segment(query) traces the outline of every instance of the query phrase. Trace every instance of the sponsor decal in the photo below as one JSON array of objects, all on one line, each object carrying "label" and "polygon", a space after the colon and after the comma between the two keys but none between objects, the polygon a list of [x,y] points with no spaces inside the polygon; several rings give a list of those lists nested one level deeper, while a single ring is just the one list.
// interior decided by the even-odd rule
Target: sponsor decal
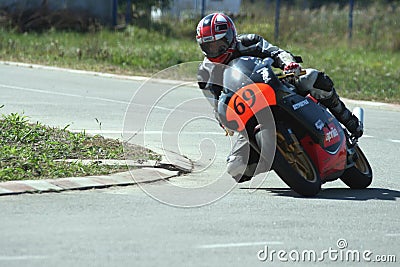
[{"label": "sponsor decal", "polygon": [[326,136],[325,140],[328,142],[332,142],[330,141],[339,135],[337,130],[338,129],[334,128],[332,129],[328,132],[326,133],[325,138]]},{"label": "sponsor decal", "polygon": [[301,108],[309,104],[309,101],[306,99],[302,101],[297,103],[292,106],[294,110],[300,109]]},{"label": "sponsor decal", "polygon": [[213,37],[211,36],[207,36],[209,37],[203,37],[203,42],[209,42],[213,41]]},{"label": "sponsor decal", "polygon": [[325,125],[323,121],[319,119],[316,123],[315,121],[315,125],[316,129],[321,130],[323,129],[324,125]]},{"label": "sponsor decal", "polygon": [[262,77],[262,79],[263,79],[265,83],[269,83],[271,80],[271,78],[268,71],[268,68],[265,67],[257,71],[257,73],[261,73]]},{"label": "sponsor decal", "polygon": [[329,128],[324,128],[325,138],[325,145],[328,146],[332,145],[340,141],[340,137],[339,132],[335,126],[335,125],[336,124],[333,123],[329,124]]}]

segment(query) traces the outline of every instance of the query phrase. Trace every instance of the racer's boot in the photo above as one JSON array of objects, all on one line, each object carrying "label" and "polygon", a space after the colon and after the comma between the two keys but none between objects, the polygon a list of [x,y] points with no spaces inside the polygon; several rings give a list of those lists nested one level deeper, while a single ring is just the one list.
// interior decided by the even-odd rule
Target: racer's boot
[{"label": "racer's boot", "polygon": [[320,100],[321,103],[328,108],[333,115],[337,118],[339,122],[345,126],[354,137],[358,138],[363,135],[363,127],[360,123],[357,117],[353,114],[351,112],[339,98],[334,88],[333,88],[331,96]]}]

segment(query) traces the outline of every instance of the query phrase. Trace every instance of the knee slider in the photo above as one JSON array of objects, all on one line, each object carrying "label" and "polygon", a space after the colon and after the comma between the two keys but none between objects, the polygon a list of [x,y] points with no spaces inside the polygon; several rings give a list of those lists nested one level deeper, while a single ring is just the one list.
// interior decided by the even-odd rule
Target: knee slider
[{"label": "knee slider", "polygon": [[228,157],[227,162],[227,173],[229,174],[239,183],[250,180],[254,174],[254,172],[257,166],[257,164],[247,164],[245,159],[239,156],[232,156],[232,155]]},{"label": "knee slider", "polygon": [[313,86],[314,87],[318,89],[324,90],[329,92],[333,90],[334,83],[333,82],[328,75],[327,75],[323,72],[318,72],[318,74],[315,82]]},{"label": "knee slider", "polygon": [[246,169],[247,165],[240,156],[234,156],[232,155],[227,158],[227,172],[233,177],[237,177],[242,175]]}]

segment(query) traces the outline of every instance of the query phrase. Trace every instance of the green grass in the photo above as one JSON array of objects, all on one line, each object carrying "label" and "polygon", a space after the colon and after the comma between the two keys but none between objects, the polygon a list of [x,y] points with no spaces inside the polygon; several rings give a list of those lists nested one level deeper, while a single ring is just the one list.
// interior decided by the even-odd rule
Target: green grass
[{"label": "green grass", "polygon": [[[343,47],[332,51],[322,51],[306,56],[306,60],[313,66],[319,66],[320,69],[324,70],[332,77],[335,82],[335,86],[340,94],[346,97],[354,99],[363,99],[375,101],[380,101],[396,103],[400,103],[400,90],[399,86],[400,82],[400,58],[399,54],[383,53],[376,51],[367,51],[363,49],[354,48],[350,50]],[[337,57],[338,52],[341,56]]]},{"label": "green grass", "polygon": [[156,32],[151,32],[135,27],[130,27],[122,32],[114,32],[109,30],[93,33],[83,33],[50,31],[44,34],[34,33],[20,34],[16,32],[0,29],[0,59],[5,60],[25,62],[93,70],[98,71],[129,73],[138,75],[143,74],[149,74],[180,63],[201,59],[201,55],[194,42],[178,40],[164,36]]},{"label": "green grass", "polygon": [[120,166],[106,166],[95,163],[86,165],[79,161],[75,163],[60,162],[54,160],[71,159],[124,159],[125,153],[129,154],[129,159],[138,159],[142,160],[155,159],[159,159],[159,156],[148,150],[138,146],[125,146],[117,140],[104,138],[100,136],[88,136],[85,132],[79,133],[73,133],[66,129],[53,128],[45,126],[39,123],[30,123],[27,117],[16,113],[13,113],[8,115],[4,115],[0,121],[0,181],[55,178],[81,176],[107,174],[122,171],[126,171],[128,167]]},{"label": "green grass", "polygon": [[313,10],[294,8],[283,6],[281,11],[280,32],[278,40],[274,41],[274,8],[265,13],[264,7],[266,1],[256,0],[252,6],[248,1],[244,1],[243,9],[247,10],[249,14],[253,14],[252,18],[244,17],[237,20],[237,28],[242,32],[255,32],[260,34],[276,45],[302,56],[304,61],[303,66],[322,70],[331,76],[340,95],[348,98],[396,103],[400,103],[400,19],[399,15],[400,9],[400,2],[389,5],[378,2],[363,7],[361,1],[357,2],[354,10],[353,35],[351,43],[348,38],[348,7],[342,8],[335,4]]},{"label": "green grass", "polygon": [[[237,17],[235,21],[239,33],[251,32],[260,34],[272,43],[302,56],[304,60],[303,66],[323,70],[332,77],[341,96],[357,99],[400,103],[400,15],[400,3],[388,5],[380,2],[365,6],[360,5],[355,7],[353,37],[351,45],[347,38],[348,7],[342,8],[334,4],[314,10],[306,10],[282,6],[279,40],[273,40],[274,32],[274,8],[265,11],[265,0],[256,0],[253,5],[248,1],[243,1],[244,16]],[[194,39],[196,26],[198,19],[179,21],[169,19],[159,23],[153,23],[148,30],[131,25],[121,32],[104,29],[98,32],[81,33],[51,30],[44,33],[18,33],[10,29],[0,29],[0,60],[18,61],[79,69],[134,75],[150,75],[179,63],[202,60],[202,54]]]}]

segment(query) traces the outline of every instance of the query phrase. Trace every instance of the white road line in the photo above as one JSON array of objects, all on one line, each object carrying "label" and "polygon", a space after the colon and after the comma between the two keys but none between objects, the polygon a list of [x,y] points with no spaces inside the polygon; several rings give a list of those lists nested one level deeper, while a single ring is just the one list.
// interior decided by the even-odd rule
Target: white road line
[{"label": "white road line", "polygon": [[363,138],[372,138],[375,136],[372,136],[364,134],[362,137]]},{"label": "white road line", "polygon": [[28,88],[24,87],[14,86],[10,85],[0,84],[0,87],[12,89],[19,90],[28,91],[37,93],[41,93],[48,94],[64,96],[77,97],[82,97],[78,95],[64,93],[58,92],[54,92],[37,89]]},{"label": "white road line", "polygon": [[[96,100],[114,103],[128,105],[130,104],[130,102],[117,100],[110,99],[106,98],[96,97],[84,96],[75,94],[71,94],[59,92],[55,92],[38,89],[29,88],[16,86],[1,84],[0,83],[0,87],[18,90],[31,92],[44,94],[62,96],[81,98],[87,99]],[[162,107],[158,106],[154,106],[154,108],[170,112],[175,110],[176,109]],[[135,103],[134,105],[143,106],[147,106]]]},{"label": "white road line", "polygon": [[202,249],[206,249],[225,248],[244,247],[253,246],[273,245],[282,245],[283,243],[284,242],[276,241],[266,241],[264,242],[253,242],[235,243],[217,244],[202,245],[198,246],[198,248]]},{"label": "white road line", "polygon": [[[387,141],[395,143],[400,143],[400,140],[394,139],[384,139],[378,138],[378,139]],[[367,135],[364,134],[362,137],[363,138],[376,138],[375,136]]]},{"label": "white road line", "polygon": [[26,255],[12,256],[0,255],[0,261],[13,261],[30,260],[41,260],[50,258],[48,256],[36,255]]},{"label": "white road line", "polygon": [[390,237],[400,237],[400,233],[388,233],[390,234],[386,234],[385,236]]},{"label": "white road line", "polygon": [[129,105],[129,102],[110,99],[97,97],[84,96],[80,95],[64,93],[60,92],[55,92],[38,89],[29,88],[23,87],[0,84],[0,87],[13,89],[18,90],[27,91],[37,93],[52,95],[64,96],[71,97],[75,97],[89,99],[110,102]]}]

